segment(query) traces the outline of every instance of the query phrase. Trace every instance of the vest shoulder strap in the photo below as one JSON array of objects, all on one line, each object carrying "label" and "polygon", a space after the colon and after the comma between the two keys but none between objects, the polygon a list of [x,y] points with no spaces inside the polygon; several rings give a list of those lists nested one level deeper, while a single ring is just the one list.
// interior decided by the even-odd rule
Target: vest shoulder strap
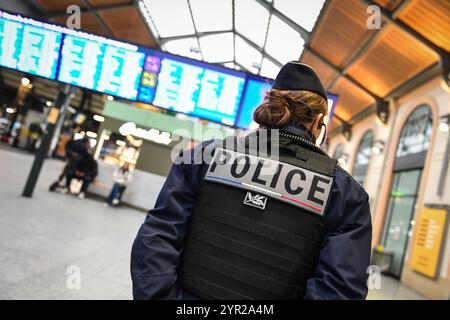
[{"label": "vest shoulder strap", "polygon": [[334,176],[334,172],[337,164],[337,160],[332,158],[328,156],[314,151],[306,147],[304,147],[296,143],[291,143],[284,146],[281,144],[281,150],[284,149],[288,152],[280,152],[280,158],[282,161],[286,153],[288,153],[295,158],[295,164],[306,169],[330,176]]}]

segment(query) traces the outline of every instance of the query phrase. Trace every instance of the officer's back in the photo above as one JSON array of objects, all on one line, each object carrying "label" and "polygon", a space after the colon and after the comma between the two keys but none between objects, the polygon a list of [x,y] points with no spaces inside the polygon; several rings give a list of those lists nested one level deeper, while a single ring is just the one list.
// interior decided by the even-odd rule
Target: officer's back
[{"label": "officer's back", "polygon": [[174,164],[154,208],[149,213],[133,245],[132,262],[133,291],[136,298],[267,299],[326,299],[365,298],[367,291],[366,283],[370,254],[371,228],[368,198],[362,187],[314,144],[324,125],[323,117],[327,112],[326,93],[313,69],[303,64],[289,63],[281,71],[262,105],[255,110],[254,119],[262,128],[244,137],[204,143],[190,152],[194,161],[201,157],[203,161],[199,164],[184,162]]}]

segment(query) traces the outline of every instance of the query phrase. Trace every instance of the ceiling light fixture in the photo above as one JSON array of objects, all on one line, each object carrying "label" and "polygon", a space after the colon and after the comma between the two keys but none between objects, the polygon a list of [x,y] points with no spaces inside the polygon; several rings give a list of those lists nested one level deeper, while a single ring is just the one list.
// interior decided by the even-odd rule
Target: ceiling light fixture
[{"label": "ceiling light fixture", "polygon": [[97,133],[91,131],[87,131],[86,134],[88,137],[95,139],[97,138]]},{"label": "ceiling light fixture", "polygon": [[444,133],[446,133],[450,131],[450,114],[446,115],[445,115],[440,118],[439,124],[438,126],[440,131]]},{"label": "ceiling light fixture", "polygon": [[26,86],[30,85],[31,82],[30,79],[29,79],[25,77],[24,76],[21,80],[21,84],[24,86]]},{"label": "ceiling light fixture", "polygon": [[373,142],[373,145],[371,149],[373,154],[379,154],[383,152],[385,145],[384,141],[380,140],[377,140]]},{"label": "ceiling light fixture", "polygon": [[102,116],[97,114],[96,113],[93,117],[94,120],[100,122],[104,122],[105,118]]}]

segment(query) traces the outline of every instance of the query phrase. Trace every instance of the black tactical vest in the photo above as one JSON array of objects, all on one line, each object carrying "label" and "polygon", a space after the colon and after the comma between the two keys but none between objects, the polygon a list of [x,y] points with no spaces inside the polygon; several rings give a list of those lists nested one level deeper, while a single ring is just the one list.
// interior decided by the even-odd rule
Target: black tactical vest
[{"label": "black tactical vest", "polygon": [[202,299],[303,299],[307,279],[312,276],[316,266],[324,233],[324,216],[332,186],[336,162],[307,143],[280,136],[279,157],[262,156],[250,149],[240,152],[220,146],[214,150],[214,157],[205,175],[190,222],[178,272],[180,288]]}]

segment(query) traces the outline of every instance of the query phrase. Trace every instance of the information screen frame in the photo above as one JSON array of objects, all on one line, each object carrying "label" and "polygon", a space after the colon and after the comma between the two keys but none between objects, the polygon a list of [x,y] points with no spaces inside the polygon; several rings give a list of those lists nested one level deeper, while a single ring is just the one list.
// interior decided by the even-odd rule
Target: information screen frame
[{"label": "information screen frame", "polygon": [[[103,94],[111,95],[111,96],[130,101],[136,101],[137,96],[139,89],[139,84],[142,74],[142,68],[145,60],[146,54],[146,50],[136,45],[120,41],[113,39],[103,37],[81,31],[76,31],[74,30],[69,33],[63,34],[61,49],[61,56],[59,61],[58,76],[56,81],[67,84],[86,89],[95,92]],[[97,83],[94,87],[86,86],[79,84],[75,84],[71,82],[61,79],[62,64],[63,60],[62,54],[64,50],[64,48],[66,37],[77,37],[83,40],[95,42],[105,47],[103,51],[105,55],[107,48],[115,48],[133,51],[134,52],[142,53],[143,57],[138,76],[136,78],[138,85],[136,89],[136,95],[133,99],[126,96],[112,93],[113,92],[102,91],[98,89],[100,78],[99,78]],[[96,70],[96,73],[103,71],[101,70]]]},{"label": "information screen frame", "polygon": [[[273,79],[268,78],[243,71],[233,69],[220,65],[205,62],[193,59],[147,47],[130,41],[125,42],[112,36],[106,37],[88,32],[70,29],[61,24],[46,21],[41,19],[31,18],[2,9],[0,12],[0,19],[5,12],[8,15],[13,16],[23,23],[41,27],[50,30],[60,32],[61,36],[58,59],[57,60],[57,67],[54,78],[51,78],[40,75],[1,65],[0,68],[4,68],[21,72],[37,77],[52,80],[71,85],[93,92],[110,95],[119,99],[135,102],[149,103],[139,98],[139,94],[141,87],[141,83],[144,72],[145,59],[150,55],[155,55],[164,59],[169,59],[194,66],[236,77],[243,78],[244,83],[236,109],[233,121],[227,123],[206,117],[193,113],[185,113],[152,104],[150,105],[163,110],[169,110],[173,112],[185,114],[189,116],[198,118],[235,128],[246,129],[238,126],[238,123],[243,103],[246,98],[247,93],[247,86],[249,81],[258,81],[262,82],[273,83]],[[108,92],[101,91],[96,88],[92,88],[60,80],[60,76],[62,56],[64,42],[66,35],[73,36],[85,37],[104,42],[109,45],[132,48],[135,51],[144,54],[144,61],[138,79],[137,93],[135,98],[131,98],[122,96]]]},{"label": "information screen frame", "polygon": [[[57,81],[57,75],[58,77],[60,59],[61,55],[62,45],[63,32],[61,31],[64,27],[55,24],[51,24],[40,20],[28,18],[21,15],[4,10],[0,10],[0,18],[22,24],[24,26],[24,30],[26,25],[30,28],[41,28],[46,30],[50,32],[59,33],[60,38],[58,52],[55,64],[54,76],[50,77],[46,76],[33,72],[27,71],[23,68],[19,67],[20,62],[18,61],[16,67],[13,67],[5,65],[0,65],[0,68],[3,68],[20,72],[33,76],[45,79]],[[14,19],[12,19],[7,16],[10,16]]]},{"label": "information screen frame", "polygon": [[[216,65],[193,59],[153,49],[147,49],[147,55],[146,60],[150,56],[159,58],[161,63],[164,59],[173,61],[195,67],[204,69],[206,71],[210,71],[220,73],[232,77],[240,78],[243,82],[241,91],[238,97],[238,101],[236,102],[234,115],[231,123],[227,123],[213,119],[215,118],[200,115],[194,112],[188,113],[167,108],[146,100],[142,99],[138,93],[136,102],[147,103],[160,109],[167,110],[188,115],[189,116],[195,117],[232,127],[235,127],[237,116],[239,113],[241,104],[244,97],[246,84],[249,74],[243,71],[236,70],[225,67],[224,66]],[[155,95],[158,88],[158,80],[156,80],[155,89]],[[141,83],[145,72],[145,66],[142,74]],[[138,91],[141,91],[142,86],[141,84]],[[258,77],[261,79],[266,79],[262,77]],[[153,102],[155,97],[153,97]]]}]

